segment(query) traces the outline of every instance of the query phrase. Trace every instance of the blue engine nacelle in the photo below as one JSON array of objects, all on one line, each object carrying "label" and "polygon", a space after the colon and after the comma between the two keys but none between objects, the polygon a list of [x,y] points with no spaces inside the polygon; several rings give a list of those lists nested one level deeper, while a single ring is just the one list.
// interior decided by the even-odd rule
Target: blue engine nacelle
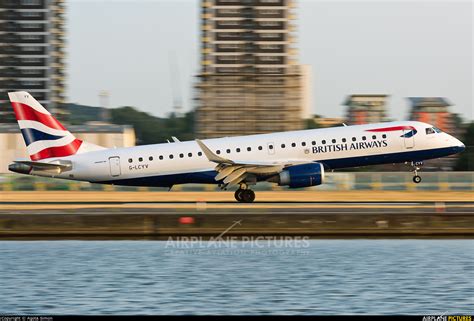
[{"label": "blue engine nacelle", "polygon": [[314,186],[321,185],[324,181],[324,166],[320,163],[311,163],[309,164],[295,165],[287,168],[279,174],[279,178],[278,185],[282,186],[285,185],[289,186],[291,188],[297,188]]}]

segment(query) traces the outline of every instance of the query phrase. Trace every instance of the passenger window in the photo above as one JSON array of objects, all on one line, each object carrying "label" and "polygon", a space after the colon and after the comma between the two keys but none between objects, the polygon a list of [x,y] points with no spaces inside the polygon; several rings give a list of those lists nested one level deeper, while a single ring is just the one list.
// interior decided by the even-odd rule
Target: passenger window
[{"label": "passenger window", "polygon": [[219,154],[220,154],[220,150],[217,150],[216,153]]},{"label": "passenger window", "polygon": [[236,152],[238,153],[242,150],[240,148],[236,148]]},{"label": "passenger window", "polygon": [[306,146],[306,142],[302,142],[301,144],[302,146]]},{"label": "passenger window", "polygon": [[225,151],[229,154],[231,151],[232,150],[228,149]]},{"label": "passenger window", "polygon": [[332,139],[332,143],[336,143],[336,139]]},{"label": "passenger window", "polygon": [[321,144],[322,142],[322,144],[326,144],[326,140],[322,140]]},{"label": "passenger window", "polygon": [[273,150],[271,149],[273,149],[273,145],[269,145],[269,149]]},{"label": "passenger window", "polygon": [[365,141],[366,140],[366,136],[362,136],[362,140]]},{"label": "passenger window", "polygon": [[375,140],[376,139],[376,135],[373,135],[372,138],[373,139]]},{"label": "passenger window", "polygon": [[296,146],[296,143],[292,143],[291,146],[294,147]]},{"label": "passenger window", "polygon": [[192,157],[192,153],[188,153],[188,157]]},{"label": "passenger window", "polygon": [[161,154],[159,157],[160,160],[163,160],[163,156]]},{"label": "passenger window", "polygon": [[143,160],[143,158],[141,156],[139,159],[139,162],[142,162]]},{"label": "passenger window", "polygon": [[202,156],[202,152],[198,152],[198,156]]},{"label": "passenger window", "polygon": [[356,141],[356,137],[352,137],[352,141]]},{"label": "passenger window", "polygon": [[436,133],[435,132],[433,128],[426,128],[425,130],[427,135],[432,134]]},{"label": "passenger window", "polygon": [[258,149],[261,150],[264,148],[261,146],[259,146]]},{"label": "passenger window", "polygon": [[346,138],[342,138],[342,142],[346,143],[344,142],[346,142]]},{"label": "passenger window", "polygon": [[180,153],[179,156],[181,158],[185,157],[184,156],[184,154]]},{"label": "passenger window", "polygon": [[316,145],[316,141],[312,141],[312,145]]},{"label": "passenger window", "polygon": [[153,157],[151,155],[149,158],[149,161],[153,161]]},{"label": "passenger window", "polygon": [[285,144],[281,144],[281,148],[285,148]]},{"label": "passenger window", "polygon": [[382,137],[383,138],[385,139],[387,137],[386,134],[383,134]]},{"label": "passenger window", "polygon": [[247,151],[251,151],[251,147],[247,147]]},{"label": "passenger window", "polygon": [[128,160],[129,163],[132,163],[133,161],[132,157],[131,159],[130,157]]},{"label": "passenger window", "polygon": [[170,159],[173,159],[174,157],[171,153],[169,156]]}]

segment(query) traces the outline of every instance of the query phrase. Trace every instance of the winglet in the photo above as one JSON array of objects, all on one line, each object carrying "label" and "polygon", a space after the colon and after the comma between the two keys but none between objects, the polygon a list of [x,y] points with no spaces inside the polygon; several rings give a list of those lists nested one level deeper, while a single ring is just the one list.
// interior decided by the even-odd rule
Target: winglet
[{"label": "winglet", "polygon": [[221,164],[221,163],[230,164],[234,164],[234,162],[228,159],[223,158],[213,153],[201,140],[197,139],[195,140],[205,155],[208,159],[210,161]]}]

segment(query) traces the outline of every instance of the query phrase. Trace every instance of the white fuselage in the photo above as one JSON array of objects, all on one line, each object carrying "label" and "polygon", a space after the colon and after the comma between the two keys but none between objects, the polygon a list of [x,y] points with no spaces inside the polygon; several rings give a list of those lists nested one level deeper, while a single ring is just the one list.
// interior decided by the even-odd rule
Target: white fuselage
[{"label": "white fuselage", "polygon": [[[277,133],[203,140],[207,147],[219,156],[238,162],[257,162],[308,161],[321,163],[328,169],[410,161],[418,161],[446,156],[458,152],[465,147],[460,141],[446,133],[440,132],[427,134],[426,129],[433,126],[424,123],[411,121],[383,123]],[[209,161],[195,141],[187,141],[122,148],[107,149],[58,158],[52,158],[44,161],[67,160],[72,161],[72,169],[59,174],[52,174],[46,171],[31,171],[32,175],[49,176],[76,180],[124,185],[166,186],[184,183],[214,183],[216,163]],[[392,130],[398,127],[411,127],[416,129],[416,133],[407,138],[402,135],[409,130]],[[383,128],[393,128],[386,131],[373,131]]]}]

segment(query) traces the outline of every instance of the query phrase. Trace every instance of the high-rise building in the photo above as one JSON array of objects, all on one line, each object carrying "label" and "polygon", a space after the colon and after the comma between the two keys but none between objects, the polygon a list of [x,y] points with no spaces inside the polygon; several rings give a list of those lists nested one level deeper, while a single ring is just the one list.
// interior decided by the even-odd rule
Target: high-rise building
[{"label": "high-rise building", "polygon": [[347,106],[346,121],[347,125],[353,125],[373,123],[383,122],[386,121],[386,103],[388,95],[372,94],[359,94],[348,96],[343,105]]},{"label": "high-rise building", "polygon": [[446,98],[440,97],[409,97],[408,99],[411,104],[410,120],[414,120],[428,123],[434,125],[442,130],[454,135],[456,134],[452,115],[449,111],[449,107],[451,105]]},{"label": "high-rise building", "polygon": [[57,107],[64,102],[65,80],[64,45],[64,17],[65,13],[64,0],[0,0],[0,122],[15,120],[7,96],[8,91],[24,90],[29,92],[43,105],[61,118],[61,110]]},{"label": "high-rise building", "polygon": [[309,85],[310,69],[298,64],[296,56],[297,52],[292,46],[295,40],[295,26],[291,23],[295,18],[293,10],[295,0],[201,0],[201,70],[197,86],[196,131],[199,138],[252,134],[302,129],[303,123],[302,118],[307,117],[310,104]]}]

